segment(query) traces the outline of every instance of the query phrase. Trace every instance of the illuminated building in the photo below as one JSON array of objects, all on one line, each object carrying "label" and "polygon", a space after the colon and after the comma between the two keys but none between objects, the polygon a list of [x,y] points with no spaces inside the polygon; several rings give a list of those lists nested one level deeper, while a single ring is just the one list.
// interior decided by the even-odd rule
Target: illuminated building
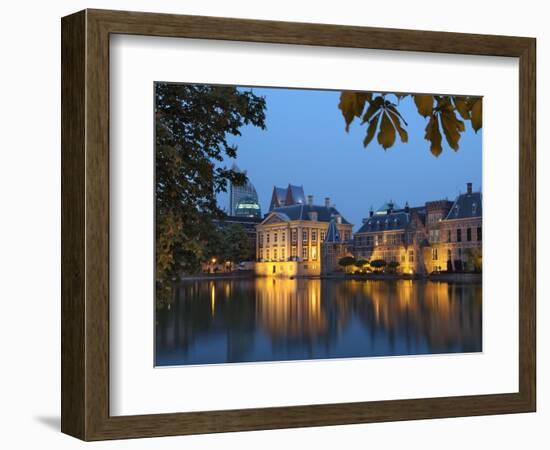
[{"label": "illuminated building", "polygon": [[313,204],[313,196],[309,195],[305,203],[292,204],[273,208],[256,228],[257,235],[255,272],[259,275],[282,276],[309,276],[320,275],[322,262],[321,254],[322,246],[327,237],[330,225],[334,228],[343,242],[350,241],[352,236],[352,226],[326,198],[323,206]]},{"label": "illuminated building", "polygon": [[[256,190],[252,183],[248,180],[243,186],[237,186],[232,183],[230,184],[229,213],[230,216],[245,217],[253,217],[260,218],[262,217],[260,204]],[[246,174],[246,171],[241,171],[234,163],[232,170],[245,174]]]},{"label": "illuminated building", "polygon": [[441,270],[462,271],[481,270],[482,227],[482,196],[480,192],[472,192],[472,183],[467,183],[467,191],[459,195],[453,203],[447,200],[430,201],[419,207],[409,207],[408,202],[404,208],[399,208],[391,201],[384,205],[375,212],[371,210],[369,216],[363,220],[362,226],[354,235],[353,253],[357,259],[376,260],[384,260],[387,265],[391,262],[398,263],[397,272],[423,274]]}]

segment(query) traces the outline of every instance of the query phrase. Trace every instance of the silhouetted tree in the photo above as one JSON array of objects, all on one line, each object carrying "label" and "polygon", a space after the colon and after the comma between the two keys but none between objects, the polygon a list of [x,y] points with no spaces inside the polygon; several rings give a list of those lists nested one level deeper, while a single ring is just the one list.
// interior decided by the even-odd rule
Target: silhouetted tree
[{"label": "silhouetted tree", "polygon": [[236,158],[237,147],[228,142],[229,135],[238,136],[242,126],[250,124],[265,129],[265,99],[247,91],[227,86],[157,83],[155,87],[155,126],[156,152],[155,165],[156,187],[156,290],[157,304],[161,305],[169,300],[173,281],[183,272],[190,273],[198,270],[208,251],[208,244],[216,230],[213,220],[224,216],[217,204],[216,195],[227,190],[228,183],[242,184],[246,182],[246,175],[215,165],[226,157]]}]

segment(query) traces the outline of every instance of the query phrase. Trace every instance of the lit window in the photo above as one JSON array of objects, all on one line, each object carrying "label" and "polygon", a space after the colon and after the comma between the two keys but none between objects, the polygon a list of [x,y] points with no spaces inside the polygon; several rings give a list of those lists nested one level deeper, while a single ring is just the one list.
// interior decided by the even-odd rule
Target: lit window
[{"label": "lit window", "polygon": [[317,260],[317,247],[313,246],[311,250],[312,260],[315,261]]},{"label": "lit window", "polygon": [[273,251],[273,259],[276,260],[277,260],[277,248],[274,248]]},{"label": "lit window", "polygon": [[276,232],[274,232],[274,237],[273,241],[276,242],[278,241],[278,233]]},{"label": "lit window", "polygon": [[281,232],[281,241],[284,242],[286,241],[286,234],[283,230],[283,232]]},{"label": "lit window", "polygon": [[307,242],[308,240],[308,230],[306,229],[304,229],[302,233],[303,234],[302,236],[302,240]]},{"label": "lit window", "polygon": [[316,241],[317,239],[317,232],[316,230],[312,230],[311,233],[311,239],[312,241]]},{"label": "lit window", "polygon": [[326,236],[326,232],[325,231],[321,231],[320,236],[321,241],[324,241]]},{"label": "lit window", "polygon": [[436,248],[432,248],[432,260],[434,260],[434,261],[438,259],[438,249]]},{"label": "lit window", "polygon": [[304,260],[308,260],[308,247],[306,246],[305,245],[302,249],[302,259]]},{"label": "lit window", "polygon": [[413,250],[409,250],[409,263],[413,263],[414,261],[414,252]]},{"label": "lit window", "polygon": [[283,260],[284,262],[285,258],[285,250],[283,247],[281,250],[281,260]]}]

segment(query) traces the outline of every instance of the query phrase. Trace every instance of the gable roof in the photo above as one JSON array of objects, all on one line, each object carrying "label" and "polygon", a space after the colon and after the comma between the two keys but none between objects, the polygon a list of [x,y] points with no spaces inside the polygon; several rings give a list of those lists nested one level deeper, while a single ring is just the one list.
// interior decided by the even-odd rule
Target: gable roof
[{"label": "gable roof", "polygon": [[411,214],[406,212],[403,209],[398,211],[395,211],[389,214],[381,215],[375,215],[367,219],[356,233],[378,232],[385,231],[400,230],[405,229],[410,222],[411,218]]},{"label": "gable roof", "polygon": [[330,222],[335,216],[340,216],[342,224],[350,224],[339,212],[335,207],[331,206],[329,207],[317,205],[297,204],[298,205],[282,206],[284,207],[274,208],[269,215],[274,213],[289,218],[286,220],[298,220],[311,221],[313,216],[309,213],[316,213],[318,222]]},{"label": "gable roof", "polygon": [[297,186],[289,184],[287,188],[285,201],[285,205],[302,204],[306,203],[304,191],[303,186]]},{"label": "gable roof", "polygon": [[324,240],[323,242],[330,243],[334,243],[341,242],[341,239],[340,234],[336,226],[335,220],[331,220]]},{"label": "gable roof", "polygon": [[452,220],[477,217],[482,217],[482,197],[481,192],[472,192],[470,193],[465,193],[458,196],[446,217],[445,220]]},{"label": "gable roof", "polygon": [[274,186],[271,199],[270,210],[288,205],[305,204],[306,202],[303,186],[299,186],[288,184],[289,185],[285,188]]}]

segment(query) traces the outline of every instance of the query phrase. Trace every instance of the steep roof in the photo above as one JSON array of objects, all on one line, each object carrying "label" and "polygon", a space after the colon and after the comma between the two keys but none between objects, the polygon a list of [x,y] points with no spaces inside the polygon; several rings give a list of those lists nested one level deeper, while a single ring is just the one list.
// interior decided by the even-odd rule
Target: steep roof
[{"label": "steep roof", "polygon": [[285,199],[287,190],[285,188],[275,187],[274,186],[274,190],[277,200],[281,203],[279,204],[284,204]]},{"label": "steep roof", "polygon": [[390,210],[394,211],[401,210],[402,208],[391,200],[390,201],[385,203],[378,208],[374,214],[377,215],[387,214],[387,211]]},{"label": "steep roof", "polygon": [[287,190],[286,194],[285,205],[302,204],[306,203],[304,191],[303,186],[297,186],[289,184]]},{"label": "steep roof", "polygon": [[365,221],[357,233],[378,232],[404,229],[410,223],[411,215],[403,210],[395,211],[389,214],[381,215],[375,215],[365,220]]},{"label": "steep roof", "polygon": [[481,192],[472,192],[470,193],[465,193],[458,196],[446,217],[445,220],[451,220],[469,218],[478,217],[482,217],[482,197]]},{"label": "steep roof", "polygon": [[309,213],[317,213],[317,221],[324,222],[330,222],[335,217],[339,215],[343,224],[349,224],[349,222],[341,215],[337,209],[331,206],[329,207],[317,205],[297,204],[298,205],[293,205],[275,208],[270,212],[279,214],[284,217],[285,215],[290,220],[312,220],[312,215]]},{"label": "steep roof", "polygon": [[336,226],[335,220],[331,220],[328,228],[327,231],[324,242],[328,243],[332,243],[341,242],[341,239],[340,234]]}]

